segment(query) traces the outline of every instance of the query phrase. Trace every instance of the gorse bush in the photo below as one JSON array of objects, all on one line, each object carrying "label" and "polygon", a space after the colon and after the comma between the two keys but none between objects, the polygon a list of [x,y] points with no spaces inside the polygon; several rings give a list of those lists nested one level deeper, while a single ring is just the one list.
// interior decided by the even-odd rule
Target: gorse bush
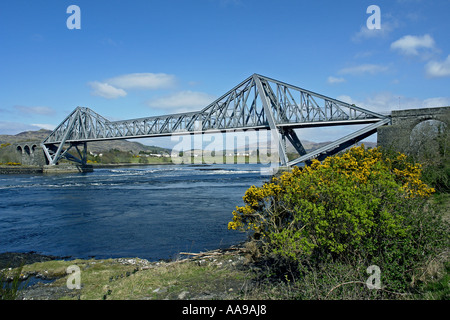
[{"label": "gorse bush", "polygon": [[341,155],[329,157],[322,162],[313,159],[312,164],[301,169],[296,167],[290,172],[286,172],[260,187],[253,186],[247,190],[243,198],[246,205],[237,208],[233,213],[233,218],[228,227],[235,230],[249,231],[253,241],[257,242],[264,257],[275,257],[280,260],[296,264],[301,269],[302,265],[327,261],[344,261],[352,264],[365,263],[382,265],[391,287],[400,290],[405,290],[405,284],[410,284],[413,277],[411,267],[430,245],[430,230],[425,230],[431,224],[438,229],[440,219],[435,219],[430,209],[425,210],[429,216],[423,217],[426,200],[434,191],[421,180],[421,165],[410,162],[404,154],[387,155],[379,148],[367,149],[363,146],[353,148]]}]

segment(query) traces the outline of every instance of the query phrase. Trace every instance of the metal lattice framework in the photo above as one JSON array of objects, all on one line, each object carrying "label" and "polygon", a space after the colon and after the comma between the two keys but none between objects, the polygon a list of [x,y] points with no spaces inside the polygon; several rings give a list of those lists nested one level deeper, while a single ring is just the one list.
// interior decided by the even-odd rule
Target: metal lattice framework
[{"label": "metal lattice framework", "polygon": [[[325,156],[332,152],[336,152],[355,142],[360,140],[375,132],[377,127],[390,123],[389,117],[285,83],[260,75],[254,74],[200,111],[119,121],[110,121],[88,108],[78,107],[43,141],[42,146],[50,164],[57,164],[62,157],[82,163],[86,162],[86,142],[119,139],[143,138],[204,132],[225,132],[240,129],[272,130],[278,140],[281,165],[291,165],[317,157]],[[366,128],[334,142],[318,153],[307,155],[293,128],[332,126],[349,124],[372,124]],[[286,153],[285,140],[289,139],[301,157],[289,163]],[[79,159],[67,152],[74,146],[80,157]],[[77,148],[84,144],[83,153]]]}]

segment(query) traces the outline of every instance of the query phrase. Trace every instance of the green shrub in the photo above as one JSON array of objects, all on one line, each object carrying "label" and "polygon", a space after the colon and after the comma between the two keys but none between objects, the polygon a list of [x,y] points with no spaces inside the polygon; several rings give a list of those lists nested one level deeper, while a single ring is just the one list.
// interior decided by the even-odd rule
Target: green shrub
[{"label": "green shrub", "polygon": [[12,275],[12,280],[9,280],[8,273],[8,268],[0,270],[0,300],[15,300],[20,292],[20,284],[21,284],[20,280],[23,267],[23,263],[21,266],[13,270]]},{"label": "green shrub", "polygon": [[289,264],[296,264],[298,271],[314,268],[325,263],[347,263],[354,266],[377,264],[383,271],[384,284],[391,290],[404,291],[409,290],[419,263],[423,263],[427,256],[444,245],[442,241],[447,238],[441,219],[432,208],[425,207],[427,198],[435,191],[421,181],[421,166],[410,162],[404,154],[388,155],[378,148],[366,150],[364,146],[351,149],[344,154],[328,158],[321,163],[316,160],[310,165],[302,169],[296,168],[277,177],[260,187],[251,187],[244,195],[245,206],[237,207],[233,214],[233,219],[229,224],[230,229],[249,231],[253,241],[257,242],[264,257],[276,260],[278,265]]}]

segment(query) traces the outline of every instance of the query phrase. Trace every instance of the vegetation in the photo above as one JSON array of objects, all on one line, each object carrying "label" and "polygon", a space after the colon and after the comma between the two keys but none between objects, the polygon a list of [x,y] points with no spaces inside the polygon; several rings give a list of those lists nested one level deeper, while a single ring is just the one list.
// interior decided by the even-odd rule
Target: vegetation
[{"label": "vegetation", "polygon": [[10,270],[7,268],[0,271],[0,300],[15,300],[19,294],[19,290],[21,283],[20,279],[22,274],[23,265],[19,266],[21,267],[16,268],[11,272],[7,272]]},{"label": "vegetation", "polygon": [[[87,260],[79,259],[66,261],[62,260],[55,260],[25,265],[21,271],[24,277],[36,274],[55,279],[47,288],[61,288],[61,290],[49,290],[62,292],[59,296],[53,296],[49,298],[92,300],[161,299],[235,299],[244,296],[249,293],[251,284],[251,274],[244,269],[240,267],[244,259],[239,251],[223,252],[214,251],[203,255],[197,255],[192,259],[151,262],[137,258],[127,258],[99,260],[91,259]],[[68,267],[76,265],[80,270],[81,289],[68,290],[66,286],[69,276],[66,271]],[[15,298],[27,293],[16,291]]]},{"label": "vegetation", "polygon": [[[448,221],[442,219],[442,213],[435,209],[428,199],[435,190],[421,180],[422,169],[420,164],[415,163],[404,154],[391,154],[378,148],[366,150],[363,146],[353,148],[343,154],[328,158],[321,163],[317,160],[303,169],[296,168],[277,177],[260,187],[250,187],[244,197],[245,206],[235,208],[229,229],[249,231],[255,259],[265,265],[267,278],[285,279],[293,290],[290,297],[303,299],[346,298],[365,298],[370,297],[385,298],[422,292],[427,276],[436,277],[429,273],[431,261],[442,270],[448,254],[449,241],[448,234]],[[381,269],[382,290],[368,290],[365,286],[368,277],[367,268],[374,265]]]},{"label": "vegetation", "polygon": [[21,166],[21,163],[13,162],[1,163],[0,161],[0,165],[13,166]]},{"label": "vegetation", "polygon": [[11,144],[12,143],[3,143],[1,144],[0,145],[0,165],[9,165],[7,166],[14,165],[20,165],[18,157],[16,157],[13,153],[13,148]]},{"label": "vegetation", "polygon": [[170,157],[158,156],[152,156],[151,152],[146,152],[142,151],[137,155],[130,151],[127,152],[116,149],[111,149],[111,150],[97,154],[93,155],[89,153],[87,162],[90,164],[96,164],[94,163],[103,164],[109,164],[130,163],[153,164],[166,163],[171,163]]}]

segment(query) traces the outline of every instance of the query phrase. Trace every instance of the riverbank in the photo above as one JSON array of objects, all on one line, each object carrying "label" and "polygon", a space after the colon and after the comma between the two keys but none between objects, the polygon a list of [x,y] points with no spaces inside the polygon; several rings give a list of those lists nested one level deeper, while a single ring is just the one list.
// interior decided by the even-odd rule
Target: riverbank
[{"label": "riverbank", "polygon": [[1,167],[0,165],[0,175],[3,174],[42,174],[43,172],[43,167],[35,166],[6,166],[2,165]]},{"label": "riverbank", "polygon": [[[0,174],[32,174],[55,173],[68,173],[87,172],[91,172],[96,169],[113,168],[140,167],[145,167],[155,165],[177,165],[171,162],[161,162],[159,163],[122,163],[100,164],[91,164],[84,166],[79,165],[63,164],[55,166],[32,166],[18,165],[14,166],[0,165]],[[187,166],[196,166],[198,165],[192,164],[184,164]],[[199,166],[207,166],[210,164],[203,164]]]},{"label": "riverbank", "polygon": [[64,164],[60,165],[52,166],[48,165],[40,166],[24,166],[20,165],[14,166],[0,166],[0,174],[48,174],[71,173],[78,173],[93,172],[93,165]]},{"label": "riverbank", "polygon": [[174,163],[170,162],[162,162],[160,163],[121,163],[101,164],[92,164],[92,165],[94,169],[101,168],[107,168],[126,167],[140,167],[144,166],[161,165],[174,165]]},{"label": "riverbank", "polygon": [[[229,248],[197,253],[180,253],[178,259],[170,261],[150,261],[138,258],[96,259],[59,259],[55,257],[43,256],[35,253],[21,254],[2,254],[0,257],[13,259],[15,266],[23,262],[33,262],[24,265],[21,271],[22,282],[33,278],[35,284],[19,291],[17,296],[17,300],[164,300],[230,300],[251,298],[256,283],[254,279],[254,269],[246,258],[247,252],[244,246],[233,246]],[[67,285],[68,275],[66,271],[69,266],[77,266],[80,271],[81,289],[69,289]],[[8,277],[12,277],[14,270],[10,270]]]},{"label": "riverbank", "polygon": [[[134,258],[122,258],[98,260],[94,259],[84,260],[51,260],[43,262],[37,262],[23,267],[21,278],[25,281],[31,281],[33,285],[18,290],[16,300],[151,300],[218,301],[222,300],[247,301],[282,300],[297,300],[295,296],[296,284],[282,279],[275,281],[267,281],[264,267],[250,262],[246,257],[246,249],[231,248],[227,250],[215,250],[196,254],[186,258],[181,257],[177,260],[152,262],[144,259]],[[434,300],[433,292],[437,289],[432,289],[421,294],[409,295],[394,295],[388,300]],[[79,268],[80,282],[80,289],[70,289],[67,284],[70,275],[66,271],[69,266],[75,266]],[[326,299],[336,300],[349,299],[345,296],[334,295]],[[438,285],[442,285],[443,280],[434,282]],[[312,287],[308,290],[316,290]],[[368,292],[372,290],[364,289]]]}]

